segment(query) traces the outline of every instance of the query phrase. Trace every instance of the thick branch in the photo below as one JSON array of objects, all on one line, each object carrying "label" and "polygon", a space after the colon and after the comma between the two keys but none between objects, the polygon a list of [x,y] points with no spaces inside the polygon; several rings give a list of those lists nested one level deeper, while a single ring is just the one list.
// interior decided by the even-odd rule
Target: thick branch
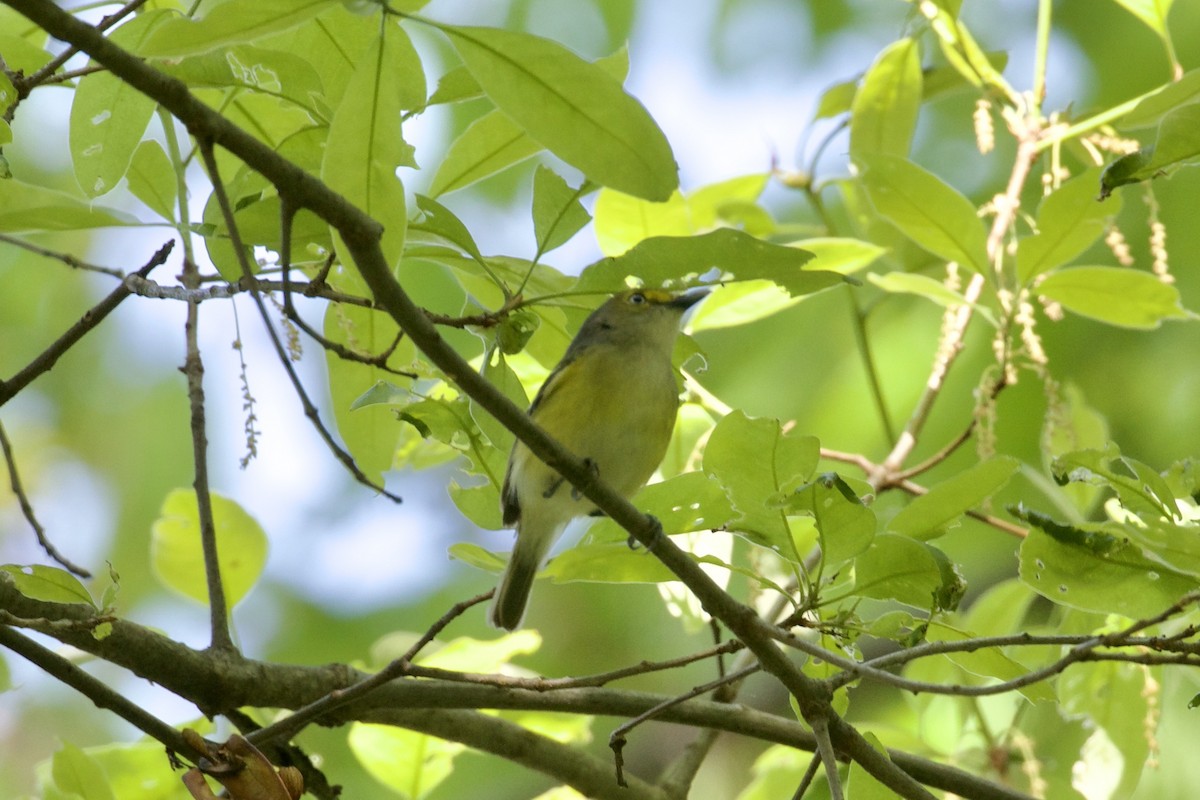
[{"label": "thick branch", "polygon": [[[114,620],[110,636],[97,641],[85,625],[49,627],[42,631],[65,643],[123,667],[197,705],[205,713],[218,714],[243,706],[295,709],[369,679],[369,675],[344,665],[301,666],[258,662],[233,653],[194,650],[130,621]],[[634,717],[671,699],[654,693],[588,687],[551,691],[518,689],[434,680],[398,679],[318,719],[321,724],[336,725],[354,721],[386,721],[419,730],[432,723],[427,710],[503,709]],[[817,747],[813,735],[795,721],[740,706],[694,698],[665,709],[657,716],[660,721],[719,730],[808,751]],[[958,769],[897,751],[887,752],[892,762],[920,782],[967,797],[985,800],[1029,800],[1025,796]],[[8,575],[0,573],[0,608],[23,619],[70,620],[85,623],[97,614],[91,607],[40,602],[19,594]],[[457,741],[451,725],[442,735]],[[611,769],[605,761],[605,772],[611,778]]]}]

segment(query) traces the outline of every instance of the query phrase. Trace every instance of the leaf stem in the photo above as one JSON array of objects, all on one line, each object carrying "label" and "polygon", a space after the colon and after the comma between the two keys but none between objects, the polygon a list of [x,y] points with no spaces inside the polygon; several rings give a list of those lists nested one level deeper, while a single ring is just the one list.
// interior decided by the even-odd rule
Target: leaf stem
[{"label": "leaf stem", "polygon": [[1038,10],[1036,51],[1033,81],[1032,102],[1033,108],[1040,115],[1046,92],[1046,79],[1052,15],[1052,0],[1039,0]]}]

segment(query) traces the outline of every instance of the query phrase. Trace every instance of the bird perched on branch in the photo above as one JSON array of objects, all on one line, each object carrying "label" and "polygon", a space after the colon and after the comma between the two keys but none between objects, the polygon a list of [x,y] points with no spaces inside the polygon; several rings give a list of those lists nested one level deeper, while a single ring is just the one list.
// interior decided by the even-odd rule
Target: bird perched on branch
[{"label": "bird perched on branch", "polygon": [[[528,410],[534,422],[575,455],[585,460],[606,483],[628,498],[644,485],[662,460],[672,434],[678,407],[678,391],[672,364],[672,354],[683,314],[707,292],[674,293],[649,289],[625,291],[610,298],[587,318],[564,355],[545,382]],[[510,456],[501,497],[504,524],[517,526],[515,546],[492,604],[491,623],[498,628],[513,630],[521,624],[535,575],[549,549],[571,519],[594,512],[596,507],[518,440]]]}]

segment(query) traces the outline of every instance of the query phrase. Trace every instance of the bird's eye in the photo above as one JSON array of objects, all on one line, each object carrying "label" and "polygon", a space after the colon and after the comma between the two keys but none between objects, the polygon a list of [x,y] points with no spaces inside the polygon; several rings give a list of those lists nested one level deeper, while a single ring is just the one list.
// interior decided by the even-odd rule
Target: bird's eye
[{"label": "bird's eye", "polygon": [[629,296],[629,302],[633,304],[641,304],[646,302],[646,298],[644,294],[640,293],[635,293]]}]

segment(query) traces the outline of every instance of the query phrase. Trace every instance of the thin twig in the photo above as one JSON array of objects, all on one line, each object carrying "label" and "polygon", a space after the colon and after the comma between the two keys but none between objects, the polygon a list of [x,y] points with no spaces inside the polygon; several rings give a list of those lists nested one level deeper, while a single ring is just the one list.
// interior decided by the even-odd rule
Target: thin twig
[{"label": "thin twig", "polygon": [[[115,289],[100,302],[84,313],[81,318],[24,368],[7,381],[0,381],[0,406],[4,405],[36,378],[53,368],[59,358],[80,340],[85,335],[96,327],[124,300],[132,293],[124,283]],[[174,240],[170,240],[161,247],[148,262],[133,274],[144,279],[156,267],[165,262],[174,245]]]},{"label": "thin twig", "polygon": [[22,484],[11,444],[2,422],[0,422],[0,448],[3,452],[10,478],[10,485],[23,514],[33,530],[39,544],[47,555],[71,573],[85,579],[92,577],[89,571],[75,564],[61,554],[45,534],[45,530],[38,520]]},{"label": "thin twig", "polygon": [[623,770],[623,750],[627,740],[627,734],[635,728],[659,716],[666,710],[686,701],[700,696],[729,683],[739,681],[761,669],[757,663],[732,674],[726,675],[664,701],[615,728],[609,738],[609,746],[613,751],[618,785],[625,785]]},{"label": "thin twig", "polygon": [[821,757],[819,753],[813,755],[805,772],[793,795],[792,800],[801,800],[807,792],[813,781],[821,764]]},{"label": "thin twig", "polygon": [[98,65],[90,65],[82,68],[61,72],[53,75],[40,82],[40,86],[46,86],[65,83],[93,74],[107,71],[105,68]]},{"label": "thin twig", "polygon": [[[1020,538],[1028,537],[1028,530],[1025,528],[992,515],[973,509],[967,509],[963,514],[1004,532]],[[898,484],[899,488],[915,496],[921,496],[928,493],[930,489],[905,479]]]},{"label": "thin twig", "polygon": [[75,269],[94,272],[107,275],[121,279],[125,279],[126,275],[122,270],[92,264],[82,261],[70,254],[54,251],[23,240],[7,234],[0,233],[0,241],[36,254],[59,261]]},{"label": "thin twig", "polygon": [[[210,616],[211,648],[218,651],[231,651],[235,649],[229,627],[228,608],[222,579],[208,474],[205,396],[203,386],[204,367],[198,343],[199,303],[189,302],[185,326],[186,353],[183,371],[187,379],[194,471],[193,486],[197,501],[199,529],[204,562]],[[185,258],[182,276],[184,283],[194,288],[198,271],[194,263]]]},{"label": "thin twig", "polygon": [[[17,86],[18,96],[22,98],[28,95],[30,90],[48,79],[69,60],[80,52],[80,48],[72,45],[23,81],[21,86]],[[133,0],[110,15],[106,15],[95,27],[96,32],[104,32],[144,4],[148,0]]]},{"label": "thin twig", "polygon": [[817,742],[817,753],[824,768],[831,798],[833,800],[843,800],[843,795],[837,757],[830,734],[828,721],[824,718],[816,717],[811,721],[813,732]]},{"label": "thin twig", "polygon": [[404,671],[404,675],[458,682],[474,683],[544,692],[591,687],[597,687],[628,678],[677,668],[744,649],[746,645],[736,640],[731,640],[721,645],[674,659],[659,661],[643,661],[638,664],[588,676],[556,678],[530,678],[500,674],[487,675],[415,665],[410,663]]},{"label": "thin twig", "polygon": [[247,737],[252,743],[259,744],[276,739],[286,740],[292,738],[309,724],[345,705],[364,696],[395,679],[404,676],[409,660],[413,657],[452,621],[470,608],[491,598],[494,592],[490,591],[465,601],[458,602],[432,626],[409,650],[406,654],[388,664],[384,669],[370,677],[346,688],[333,691],[301,708],[280,721],[256,731]]},{"label": "thin twig", "polygon": [[[914,496],[920,496],[928,493],[929,489],[902,476],[914,474],[932,466],[932,461],[942,459],[962,443],[970,435],[971,427],[966,432],[958,437],[920,466],[898,472],[890,472],[886,466],[874,463],[861,454],[844,452],[825,448],[821,448],[821,457],[829,460],[852,464],[862,470],[872,482],[879,481],[883,484],[875,487],[878,492],[888,488],[898,488]],[[1028,535],[1028,530],[1020,526],[992,515],[969,508],[963,514],[1016,537],[1023,538]]]}]

